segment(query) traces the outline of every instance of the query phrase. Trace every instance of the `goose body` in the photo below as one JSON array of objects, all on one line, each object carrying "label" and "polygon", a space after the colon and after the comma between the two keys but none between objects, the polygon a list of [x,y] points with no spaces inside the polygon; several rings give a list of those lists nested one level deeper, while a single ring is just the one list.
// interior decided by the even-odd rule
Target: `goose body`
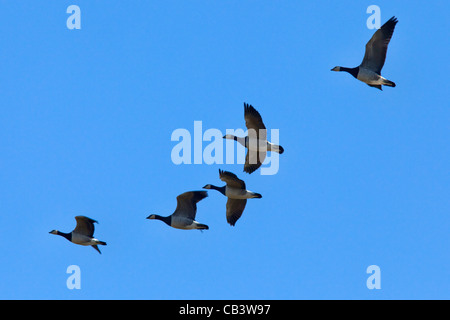
[{"label": "goose body", "polygon": [[213,189],[218,191],[228,198],[226,206],[226,214],[227,222],[232,226],[234,226],[238,219],[241,217],[247,203],[247,199],[258,198],[262,198],[262,195],[248,190],[246,188],[245,182],[241,180],[234,174],[230,172],[219,170],[219,176],[222,181],[226,182],[226,186],[218,187],[214,185],[208,184],[203,187],[206,189]]},{"label": "goose body", "polygon": [[224,195],[232,199],[244,199],[259,198],[263,197],[261,195],[251,191],[233,187],[227,186],[226,185]]},{"label": "goose body", "polygon": [[368,84],[373,85],[383,85],[385,84],[387,79],[383,78],[382,76],[371,70],[366,68],[360,67],[359,66],[359,71],[357,77],[357,79]]},{"label": "goose body", "polygon": [[72,232],[68,233],[61,232],[57,230],[53,230],[48,233],[62,236],[63,237],[75,244],[86,246],[91,246],[100,253],[102,252],[98,249],[98,245],[106,245],[106,242],[97,239],[93,237],[94,229],[94,223],[99,223],[95,220],[84,216],[77,216],[75,217],[77,224],[75,228]]},{"label": "goose body", "polygon": [[236,141],[249,150],[249,151],[262,152],[272,151],[277,152],[281,154],[284,151],[282,147],[278,145],[272,143],[266,140],[256,139],[251,141],[249,137],[248,136],[244,137],[237,137],[233,135],[228,134],[223,137],[226,139],[231,139]]},{"label": "goose body", "polygon": [[206,230],[210,228],[207,225],[199,223],[195,219],[197,208],[196,204],[207,196],[207,191],[189,191],[191,192],[186,192],[177,196],[177,206],[173,214],[169,216],[164,217],[156,214],[149,215],[146,219],[156,219],[164,222],[168,225],[176,229],[189,230],[193,229]]},{"label": "goose body", "polygon": [[283,147],[272,143],[267,140],[267,130],[264,124],[260,113],[251,105],[244,103],[244,117],[248,131],[248,135],[245,137],[238,137],[231,134],[227,134],[222,138],[227,139],[235,140],[247,149],[246,161],[244,165],[244,171],[250,174],[257,170],[263,164],[267,151],[275,152],[282,154],[284,151]]},{"label": "goose body", "polygon": [[341,71],[348,72],[357,79],[372,87],[382,90],[382,86],[396,87],[395,83],[381,76],[381,71],[384,65],[388,46],[394,31],[396,25],[398,21],[395,17],[392,17],[379,29],[375,33],[366,45],[365,54],[363,60],[359,66],[355,68],[349,68],[337,66],[330,70],[340,72]]},{"label": "goose body", "polygon": [[88,246],[89,245],[96,245],[100,243],[100,242],[98,239],[89,237],[89,236],[77,233],[72,233],[72,237],[71,241],[76,244]]}]

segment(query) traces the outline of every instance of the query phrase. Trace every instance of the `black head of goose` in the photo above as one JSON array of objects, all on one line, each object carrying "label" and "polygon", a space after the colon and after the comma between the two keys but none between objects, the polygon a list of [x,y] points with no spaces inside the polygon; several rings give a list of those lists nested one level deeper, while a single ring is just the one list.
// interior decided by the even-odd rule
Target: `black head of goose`
[{"label": "black head of goose", "polygon": [[106,242],[97,239],[93,237],[94,232],[95,228],[94,227],[94,223],[99,223],[95,220],[84,216],[76,216],[75,218],[77,223],[75,228],[72,232],[68,233],[61,232],[57,230],[53,230],[48,233],[52,234],[59,235],[65,238],[73,243],[86,246],[90,245],[91,246],[100,253],[102,252],[98,249],[98,245],[106,245]]},{"label": "black head of goose", "polygon": [[377,30],[367,44],[366,43],[365,54],[363,60],[359,66],[354,68],[349,68],[338,66],[334,67],[331,71],[344,71],[349,73],[357,79],[367,84],[372,87],[382,90],[382,85],[386,86],[395,87],[395,83],[381,76],[381,71],[384,65],[388,46],[394,31],[396,25],[398,21],[396,17],[391,17],[381,28]]},{"label": "black head of goose", "polygon": [[195,218],[197,210],[197,203],[208,196],[207,191],[189,191],[191,192],[186,192],[177,196],[177,206],[175,210],[172,215],[166,217],[155,214],[150,215],[145,219],[153,219],[160,220],[164,222],[168,225],[174,228],[186,230],[197,229],[202,230],[206,230],[210,228],[206,225],[195,221]]},{"label": "black head of goose", "polygon": [[218,187],[209,183],[202,188],[209,189],[213,189],[218,191],[224,195],[228,198],[226,206],[226,214],[227,222],[232,226],[234,226],[238,219],[241,217],[247,203],[247,199],[256,198],[262,198],[261,194],[250,191],[246,189],[246,186],[244,181],[240,179],[233,173],[227,171],[223,171],[219,169],[219,174],[220,180],[224,181],[226,185],[222,187]]},{"label": "black head of goose", "polygon": [[266,156],[267,151],[278,152],[276,153],[282,154],[285,150],[279,145],[273,144],[267,140],[267,130],[260,114],[253,106],[246,103],[244,103],[244,117],[248,133],[247,137],[237,137],[231,134],[226,134],[223,138],[237,141],[247,149],[246,160],[244,166],[244,172],[251,174],[261,166]]}]

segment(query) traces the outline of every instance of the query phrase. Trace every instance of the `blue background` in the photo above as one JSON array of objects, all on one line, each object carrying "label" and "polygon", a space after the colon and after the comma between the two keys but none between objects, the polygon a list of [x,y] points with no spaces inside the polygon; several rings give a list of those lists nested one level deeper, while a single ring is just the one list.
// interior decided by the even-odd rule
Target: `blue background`
[{"label": "blue background", "polygon": [[[448,54],[449,42],[449,1],[316,1],[129,1],[0,1],[0,24],[0,299],[450,299],[449,243],[450,179]],[[194,121],[203,121],[203,129],[244,128],[243,101],[253,104],[261,113],[267,127],[280,129],[280,144],[285,148],[277,175],[245,174],[240,164],[174,165],[169,157],[176,143],[169,140],[174,129],[183,128],[193,131]],[[225,197],[213,190],[198,206],[197,220],[210,226],[205,232],[176,230],[160,222],[144,219],[150,214],[170,215],[176,207],[175,197],[182,192],[201,189],[207,183],[222,185],[217,169],[230,170],[246,181],[248,189],[262,194],[264,198],[249,200],[243,216],[233,228],[225,222]],[[355,67],[362,61],[365,45],[374,32],[366,27],[368,5],[380,6],[382,24],[394,15],[399,18],[382,74],[398,86],[377,91],[345,73],[329,72],[336,65]],[[88,247],[78,246],[48,233],[52,229],[69,232],[75,227],[75,215],[85,215],[99,221],[94,236],[108,243],[100,254]],[[68,30],[66,8],[73,3],[81,7],[81,30]],[[366,267],[377,264],[381,270],[381,290],[368,290]],[[81,290],[68,290],[66,268],[74,264],[81,268]]]}]

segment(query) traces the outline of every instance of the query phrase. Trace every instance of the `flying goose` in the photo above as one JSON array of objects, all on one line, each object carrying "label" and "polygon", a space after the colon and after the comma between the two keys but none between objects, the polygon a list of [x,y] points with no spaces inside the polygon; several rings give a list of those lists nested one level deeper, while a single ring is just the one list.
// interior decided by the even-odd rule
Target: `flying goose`
[{"label": "flying goose", "polygon": [[64,233],[57,230],[53,230],[48,233],[62,236],[73,243],[86,246],[90,245],[101,254],[101,252],[97,245],[106,245],[106,242],[101,241],[93,237],[94,231],[94,223],[98,223],[97,221],[92,219],[85,216],[76,216],[75,218],[77,222],[75,228],[72,232],[68,233]]},{"label": "flying goose", "polygon": [[259,168],[264,161],[267,151],[273,151],[281,154],[285,151],[281,146],[273,144],[267,140],[267,131],[260,114],[253,106],[246,103],[244,103],[244,117],[248,133],[247,137],[237,137],[231,134],[227,134],[222,138],[227,139],[235,140],[248,149],[246,156],[246,159],[244,167],[244,171],[250,174]]},{"label": "flying goose", "polygon": [[203,199],[208,196],[207,191],[189,191],[191,192],[186,192],[177,196],[177,206],[175,210],[172,215],[164,217],[154,214],[149,215],[146,219],[155,219],[160,220],[164,222],[168,225],[174,228],[187,230],[194,229],[199,229],[201,230],[210,228],[207,225],[199,223],[195,219],[197,208],[196,204]]},{"label": "flying goose", "polygon": [[333,71],[345,71],[349,73],[357,79],[367,84],[372,87],[382,90],[382,85],[393,87],[396,87],[395,83],[381,76],[381,70],[383,67],[385,62],[388,45],[394,32],[394,29],[398,21],[396,17],[391,17],[381,28],[376,31],[368,43],[366,44],[365,55],[362,62],[358,67],[351,68],[342,67],[338,66],[330,70]]},{"label": "flying goose", "polygon": [[241,216],[245,208],[248,199],[255,198],[262,198],[262,195],[248,190],[246,188],[245,182],[241,180],[233,173],[227,171],[223,171],[219,169],[219,174],[220,180],[224,181],[226,185],[222,187],[219,187],[209,184],[206,185],[202,188],[207,189],[212,189],[216,190],[220,192],[228,198],[226,206],[226,214],[227,222],[233,227],[237,221]]}]

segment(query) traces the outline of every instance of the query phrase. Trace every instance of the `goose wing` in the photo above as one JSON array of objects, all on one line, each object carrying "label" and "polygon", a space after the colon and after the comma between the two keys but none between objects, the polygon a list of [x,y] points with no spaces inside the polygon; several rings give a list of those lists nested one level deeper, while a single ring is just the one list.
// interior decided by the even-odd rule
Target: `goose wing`
[{"label": "goose wing", "polygon": [[261,166],[264,161],[266,156],[266,152],[260,151],[252,151],[248,150],[246,156],[246,158],[244,166],[244,172],[251,174],[255,171]]},{"label": "goose wing", "polygon": [[197,203],[203,199],[208,196],[207,191],[189,191],[191,192],[186,192],[177,196],[177,205],[176,209],[173,214],[175,216],[180,216],[188,218],[194,220],[196,215],[197,209]]},{"label": "goose wing", "polygon": [[266,141],[267,137],[267,131],[260,114],[253,106],[246,103],[244,103],[244,117],[246,125],[248,132],[249,138],[257,138],[260,140]]},{"label": "goose wing", "polygon": [[232,226],[234,226],[237,221],[241,216],[245,208],[247,201],[247,199],[234,199],[228,198],[226,205],[226,214],[227,222]]},{"label": "goose wing", "polygon": [[94,231],[95,230],[94,223],[98,223],[96,220],[89,218],[85,216],[76,216],[75,218],[77,223],[75,228],[72,232],[92,237],[93,237]]},{"label": "goose wing", "polygon": [[246,187],[245,182],[237,177],[235,174],[227,171],[224,171],[219,169],[219,173],[220,179],[226,183],[227,185],[228,186],[233,188],[244,189],[245,191]]},{"label": "goose wing", "polygon": [[[258,143],[264,143],[267,139],[267,131],[260,114],[253,106],[246,103],[244,103],[244,116],[246,124],[248,131],[248,143],[251,147],[252,142],[259,149]],[[246,160],[244,167],[244,171],[250,174],[259,168],[264,161],[266,155],[266,151],[258,151],[250,150],[252,148],[247,148]]]},{"label": "goose wing", "polygon": [[380,74],[385,62],[388,45],[390,41],[394,31],[396,25],[398,21],[396,17],[391,17],[382,27],[376,31],[372,37],[366,45],[365,55],[363,60],[360,66],[371,70],[376,72],[376,73]]}]

